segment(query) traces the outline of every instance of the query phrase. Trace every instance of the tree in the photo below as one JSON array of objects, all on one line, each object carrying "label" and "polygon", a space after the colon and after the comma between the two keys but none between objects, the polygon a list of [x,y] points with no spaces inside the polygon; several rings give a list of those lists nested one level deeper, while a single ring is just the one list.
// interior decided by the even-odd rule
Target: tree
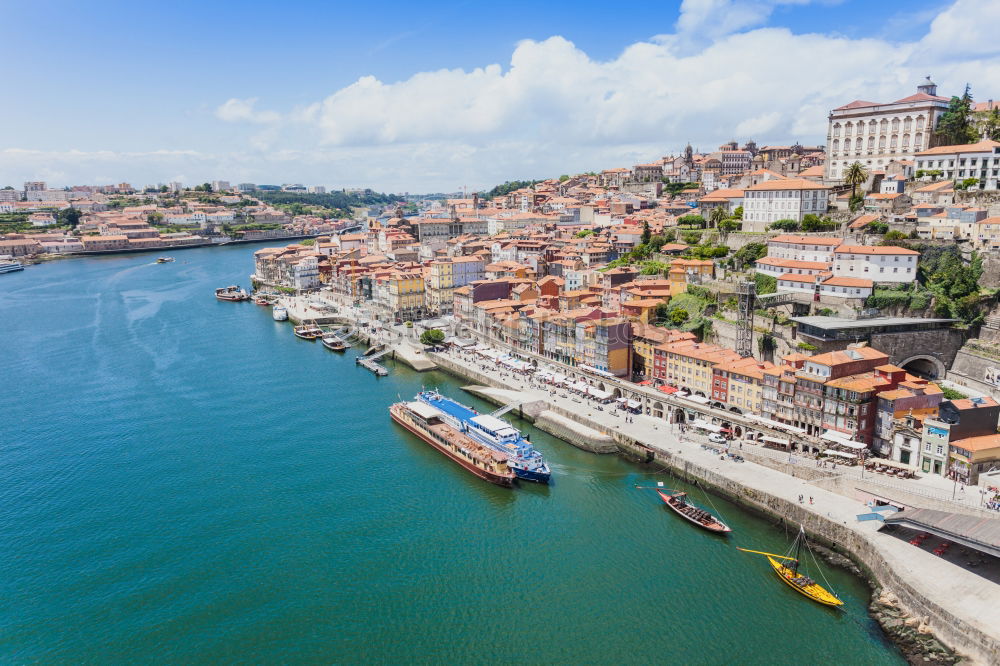
[{"label": "tree", "polygon": [[164,219],[164,215],[159,212],[154,212],[147,215],[147,223],[151,226],[157,226],[161,225]]},{"label": "tree", "polygon": [[165,193],[168,191],[168,187],[165,185],[161,185],[159,188],[159,192],[161,193]]},{"label": "tree", "polygon": [[729,218],[723,220],[717,225],[720,233],[720,237],[724,239],[728,236],[729,233],[740,230],[742,225],[740,220]]},{"label": "tree", "polygon": [[808,232],[827,231],[835,229],[838,225],[827,218],[821,218],[814,214],[810,213],[803,216],[801,227],[801,231]]},{"label": "tree", "polygon": [[980,123],[980,133],[984,138],[995,141],[1000,141],[1000,107],[995,106],[988,112],[983,114]]},{"label": "tree", "polygon": [[777,292],[777,281],[775,277],[758,272],[754,274],[754,278],[756,285],[756,291],[759,295]]},{"label": "tree", "polygon": [[799,228],[799,222],[792,219],[784,219],[773,222],[769,225],[768,229],[786,231],[797,231]]},{"label": "tree", "polygon": [[768,248],[766,244],[756,242],[749,243],[741,248],[733,255],[732,259],[735,265],[740,266],[748,266],[767,255]]},{"label": "tree", "polygon": [[885,246],[904,246],[906,245],[895,242],[900,241],[907,240],[909,236],[905,233],[897,230],[892,230],[885,233],[883,241],[881,244]]},{"label": "tree", "polygon": [[80,210],[72,207],[58,211],[57,221],[60,225],[75,228],[79,223],[82,214]]},{"label": "tree", "polygon": [[972,97],[968,83],[962,97],[952,97],[947,110],[941,114],[937,129],[935,133],[944,145],[956,145],[974,143],[978,138],[976,129],[971,121],[972,103]]},{"label": "tree", "polygon": [[688,320],[690,316],[687,310],[681,308],[677,308],[670,312],[669,318],[670,322],[676,326],[680,326]]},{"label": "tree", "polygon": [[877,234],[885,234],[889,232],[889,227],[887,223],[879,221],[873,221],[867,225],[866,230],[868,233]]},{"label": "tree", "polygon": [[585,238],[589,236],[594,235],[594,231],[589,229],[585,229],[578,232],[574,235],[578,238]]},{"label": "tree", "polygon": [[641,243],[644,245],[648,244],[651,238],[651,231],[648,222],[644,220],[643,223],[643,228],[641,238]]},{"label": "tree", "polygon": [[706,224],[705,220],[701,215],[693,214],[688,214],[679,218],[677,222],[679,227],[698,228],[705,228]]},{"label": "tree", "polygon": [[430,329],[423,332],[420,337],[420,342],[427,346],[432,346],[441,343],[445,338],[444,332],[438,329]]},{"label": "tree", "polygon": [[709,215],[709,226],[717,228],[721,222],[727,218],[727,212],[723,206],[718,206],[713,208]]},{"label": "tree", "polygon": [[848,202],[849,210],[852,213],[857,211],[861,208],[864,203],[864,197],[859,194],[850,196],[849,203]]},{"label": "tree", "polygon": [[739,220],[743,220],[744,209],[742,205],[734,209],[732,216],[733,219]]},{"label": "tree", "polygon": [[570,175],[564,174],[559,176],[559,182],[564,182],[570,179]]},{"label": "tree", "polygon": [[855,160],[844,172],[844,182],[852,186],[852,198],[857,196],[857,187],[865,183],[869,176],[868,170],[859,162]]}]

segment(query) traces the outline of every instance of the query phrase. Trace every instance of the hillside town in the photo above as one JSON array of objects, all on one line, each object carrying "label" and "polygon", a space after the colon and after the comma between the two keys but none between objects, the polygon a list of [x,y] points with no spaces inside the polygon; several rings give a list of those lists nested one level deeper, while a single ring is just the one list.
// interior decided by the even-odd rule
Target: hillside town
[{"label": "hillside town", "polygon": [[[505,185],[474,195],[421,199],[414,211],[387,204],[350,231],[320,236],[313,242],[257,250],[252,280],[257,291],[323,295],[330,302],[361,309],[383,324],[447,329],[453,341],[468,338],[525,359],[543,359],[559,367],[580,368],[670,395],[681,395],[736,414],[752,414],[811,439],[802,449],[838,457],[842,464],[863,465],[874,460],[972,485],[999,469],[1000,318],[996,306],[995,254],[1000,240],[1000,199],[996,190],[1000,145],[989,122],[996,107],[968,102],[967,143],[952,144],[936,129],[962,99],[939,95],[929,76],[911,95],[890,103],[852,101],[830,111],[827,146],[726,144],[709,153],[687,146],[682,154],[624,168]],[[675,423],[672,410],[653,405],[645,413]]]}]

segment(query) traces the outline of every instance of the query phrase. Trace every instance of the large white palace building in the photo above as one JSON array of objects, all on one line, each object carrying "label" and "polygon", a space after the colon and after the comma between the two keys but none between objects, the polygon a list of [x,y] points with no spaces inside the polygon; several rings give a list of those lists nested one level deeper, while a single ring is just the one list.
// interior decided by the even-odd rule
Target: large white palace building
[{"label": "large white palace building", "polygon": [[827,141],[828,155],[825,167],[825,178],[829,181],[841,180],[845,168],[856,160],[871,170],[880,170],[892,160],[912,160],[915,154],[934,146],[934,132],[941,114],[947,109],[950,98],[937,95],[937,87],[928,76],[915,94],[890,103],[880,103],[858,100],[832,110],[829,116]]}]

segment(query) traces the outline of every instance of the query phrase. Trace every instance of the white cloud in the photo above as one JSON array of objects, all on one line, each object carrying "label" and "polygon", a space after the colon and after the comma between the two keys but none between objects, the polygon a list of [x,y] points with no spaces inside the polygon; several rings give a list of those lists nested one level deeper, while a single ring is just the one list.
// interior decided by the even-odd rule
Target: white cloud
[{"label": "white cloud", "polygon": [[[707,151],[730,139],[755,139],[759,143],[824,142],[828,110],[856,98],[890,101],[911,94],[925,75],[932,74],[942,94],[958,93],[968,80],[978,99],[1000,98],[1000,49],[987,32],[1000,22],[1000,3],[995,0],[958,0],[933,20],[924,37],[904,43],[872,38],[851,39],[832,32],[803,34],[779,27],[762,27],[778,7],[809,0],[684,0],[674,33],[631,44],[612,60],[598,61],[562,37],[517,43],[507,64],[420,72],[400,81],[383,81],[369,75],[310,103],[282,111],[258,109],[258,97],[231,98],[215,110],[216,118],[245,126],[234,151],[178,157],[163,155],[93,155],[89,171],[79,170],[80,159],[52,156],[67,173],[115,173],[116,164],[143,162],[154,181],[182,171],[196,181],[218,178],[256,182],[298,181],[336,186],[367,186],[394,191],[453,190],[464,184],[480,188],[508,179],[550,176],[568,172],[623,166],[680,150],[688,142]],[[9,155],[0,151],[0,177],[10,172]]]},{"label": "white cloud", "polygon": [[237,122],[241,121],[264,124],[278,122],[281,118],[280,114],[272,111],[256,111],[255,107],[258,97],[243,99],[231,98],[215,110],[216,117],[226,122]]}]

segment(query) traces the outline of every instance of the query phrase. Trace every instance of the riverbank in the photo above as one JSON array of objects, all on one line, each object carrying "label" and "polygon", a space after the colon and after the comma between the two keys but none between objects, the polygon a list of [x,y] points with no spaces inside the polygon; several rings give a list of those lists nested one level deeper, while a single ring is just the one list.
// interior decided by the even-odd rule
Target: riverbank
[{"label": "riverbank", "polygon": [[[599,419],[613,422],[603,427],[620,454],[663,468],[675,476],[697,484],[780,523],[803,526],[812,538],[853,561],[873,591],[872,614],[905,652],[922,663],[954,663],[953,650],[975,663],[994,664],[1000,651],[1000,612],[994,600],[1000,597],[1000,585],[909,544],[906,540],[878,531],[879,521],[858,522],[856,516],[867,511],[860,499],[840,494],[852,487],[829,473],[790,475],[768,465],[725,461],[701,448],[699,441],[660,421],[640,415],[626,421],[605,411]],[[557,426],[536,420],[535,425],[579,446],[580,427],[599,430],[591,404],[562,404],[566,401],[523,378],[510,376],[452,353],[431,355],[443,370],[490,388],[475,387],[474,393],[497,404],[532,404],[539,414],[557,410],[565,419]],[[798,496],[811,496],[815,504],[799,503]],[[746,458],[753,456],[748,446]]]}]

